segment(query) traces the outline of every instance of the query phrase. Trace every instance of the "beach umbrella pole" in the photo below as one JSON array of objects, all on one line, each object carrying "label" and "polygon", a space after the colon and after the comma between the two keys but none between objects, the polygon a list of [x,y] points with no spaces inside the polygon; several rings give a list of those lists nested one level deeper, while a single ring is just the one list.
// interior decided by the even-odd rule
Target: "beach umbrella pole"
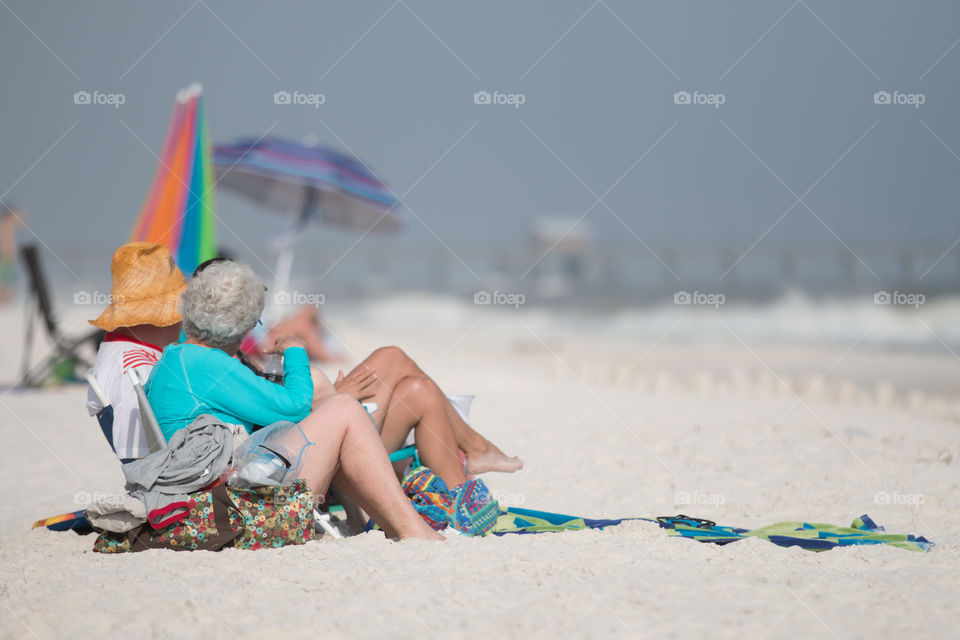
[{"label": "beach umbrella pole", "polygon": [[274,273],[273,285],[268,293],[268,299],[267,310],[265,314],[268,326],[282,320],[282,314],[279,303],[283,300],[290,300],[288,289],[289,287],[295,250],[294,241],[290,240],[282,247],[278,254],[276,267]]},{"label": "beach umbrella pole", "polygon": [[310,219],[314,214],[319,205],[320,197],[316,190],[309,186],[304,187],[304,198],[299,216],[289,234],[285,234],[278,240],[279,250],[272,289],[272,293],[268,307],[267,320],[272,323],[280,321],[283,317],[278,304],[278,295],[280,300],[291,300],[289,289],[296,243],[307,226]]}]

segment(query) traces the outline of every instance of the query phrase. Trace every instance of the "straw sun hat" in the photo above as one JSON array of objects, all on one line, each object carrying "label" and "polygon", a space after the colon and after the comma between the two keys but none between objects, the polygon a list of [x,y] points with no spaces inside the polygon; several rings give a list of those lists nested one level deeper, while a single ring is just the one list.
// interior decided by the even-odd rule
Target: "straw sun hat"
[{"label": "straw sun hat", "polygon": [[166,245],[146,242],[131,242],[120,247],[113,256],[111,265],[112,285],[110,304],[96,320],[89,320],[90,324],[108,331],[113,331],[119,327],[146,324],[164,327],[179,323],[182,318],[178,308],[180,295],[187,285],[181,272],[174,262]]}]

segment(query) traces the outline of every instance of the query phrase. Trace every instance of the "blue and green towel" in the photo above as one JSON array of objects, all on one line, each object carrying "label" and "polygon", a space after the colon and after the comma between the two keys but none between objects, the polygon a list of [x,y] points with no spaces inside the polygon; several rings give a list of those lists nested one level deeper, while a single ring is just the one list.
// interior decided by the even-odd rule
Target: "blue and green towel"
[{"label": "blue and green towel", "polygon": [[650,518],[595,519],[517,508],[503,508],[492,531],[493,535],[523,534],[606,528],[630,520],[656,522],[672,536],[689,538],[703,542],[725,544],[750,537],[762,538],[783,547],[798,546],[805,549],[819,551],[843,546],[884,544],[914,551],[928,551],[935,544],[921,536],[909,534],[888,534],[868,516],[864,515],[854,520],[849,528],[828,524],[797,521],[780,522],[756,529],[748,529],[717,525],[712,521],[680,515]]},{"label": "blue and green towel", "polygon": [[798,546],[805,549],[819,551],[843,546],[884,544],[914,551],[927,551],[935,544],[926,539],[909,534],[888,534],[867,515],[855,519],[849,528],[828,524],[797,521],[780,522],[756,529],[748,529],[718,525],[713,521],[681,515],[644,518],[594,519],[527,509],[500,507],[481,480],[472,480],[449,490],[443,480],[426,467],[420,465],[408,472],[401,485],[419,514],[435,529],[440,530],[450,526],[459,531],[476,535],[530,534],[604,528],[618,525],[628,520],[654,522],[668,531],[669,535],[722,545],[750,537],[761,538],[783,547]]}]

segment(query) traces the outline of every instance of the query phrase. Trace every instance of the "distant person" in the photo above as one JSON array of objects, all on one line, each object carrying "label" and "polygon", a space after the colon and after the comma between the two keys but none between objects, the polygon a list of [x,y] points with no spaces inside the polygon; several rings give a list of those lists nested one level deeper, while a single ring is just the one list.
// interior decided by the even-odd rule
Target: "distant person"
[{"label": "distant person", "polygon": [[[150,453],[141,419],[137,397],[127,372],[134,368],[142,379],[147,379],[166,345],[177,341],[181,333],[180,295],[188,285],[165,245],[146,242],[133,242],[121,246],[113,256],[111,264],[112,286],[110,304],[97,319],[88,322],[93,325],[107,331],[91,371],[113,407],[112,446],[118,457],[124,462],[143,457]],[[88,393],[87,406],[90,416],[97,415],[104,408],[93,390]]]},{"label": "distant person", "polygon": [[240,350],[246,355],[258,362],[262,362],[266,353],[275,343],[277,338],[284,335],[294,335],[304,342],[310,361],[317,363],[331,363],[343,358],[334,348],[329,340],[329,335],[323,324],[318,309],[311,305],[304,305],[291,315],[268,327],[258,326],[246,336]]},{"label": "distant person", "polygon": [[266,344],[270,345],[274,344],[277,338],[286,334],[294,335],[303,340],[309,357],[313,361],[322,363],[331,362],[341,359],[340,355],[331,348],[328,333],[322,322],[319,311],[316,306],[308,305],[303,305],[291,315],[270,327],[266,333]]},{"label": "distant person", "polygon": [[0,214],[0,306],[9,303],[13,296],[13,285],[16,273],[16,268],[18,247],[16,237],[16,233],[23,224],[22,216],[13,205],[2,205],[3,210]]}]

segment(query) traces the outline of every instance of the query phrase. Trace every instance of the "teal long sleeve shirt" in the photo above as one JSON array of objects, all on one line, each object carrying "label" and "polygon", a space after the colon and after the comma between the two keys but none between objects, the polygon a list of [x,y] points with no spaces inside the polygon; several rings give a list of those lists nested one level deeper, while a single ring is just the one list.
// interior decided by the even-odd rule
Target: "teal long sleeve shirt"
[{"label": "teal long sleeve shirt", "polygon": [[277,385],[257,375],[239,361],[221,350],[193,344],[172,344],[164,349],[145,386],[147,396],[162,431],[167,440],[178,430],[187,426],[200,414],[211,414],[226,423],[242,425],[249,433],[254,425],[269,425],[278,421],[300,422],[310,413],[313,395],[313,385],[306,351],[300,347],[290,347],[283,352],[284,385]]}]

